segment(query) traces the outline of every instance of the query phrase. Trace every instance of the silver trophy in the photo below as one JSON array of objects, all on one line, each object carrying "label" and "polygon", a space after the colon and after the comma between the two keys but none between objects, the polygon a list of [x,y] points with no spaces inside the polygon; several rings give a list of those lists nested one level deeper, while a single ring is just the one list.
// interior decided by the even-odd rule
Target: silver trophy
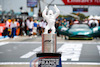
[{"label": "silver trophy", "polygon": [[[45,53],[56,53],[56,40],[55,27],[55,22],[57,17],[59,16],[60,12],[56,5],[54,5],[54,10],[55,8],[56,13],[52,13],[54,12],[52,10],[48,10],[47,6],[45,8],[42,14],[43,18],[47,21],[48,24],[45,28],[45,30],[43,34],[42,35],[42,52]],[[52,30],[51,33],[48,33],[49,28],[50,29]],[[48,13],[46,12],[48,11]],[[46,14],[47,13],[47,16]]]},{"label": "silver trophy", "polygon": [[[38,67],[61,67],[62,66],[61,63],[61,54],[56,52],[56,42],[58,41],[56,41],[55,26],[55,21],[58,16],[59,16],[60,12],[56,5],[54,5],[54,10],[55,8],[56,12],[54,15],[53,12],[54,11],[50,10],[48,12],[48,15],[46,15],[47,10],[48,10],[47,5],[45,8],[42,14],[44,19],[46,20],[48,24],[45,29],[45,31],[42,35],[42,53],[37,53],[37,57],[41,58],[43,58],[39,60],[39,62]],[[52,30],[51,33],[48,33],[49,28],[50,29]]]}]

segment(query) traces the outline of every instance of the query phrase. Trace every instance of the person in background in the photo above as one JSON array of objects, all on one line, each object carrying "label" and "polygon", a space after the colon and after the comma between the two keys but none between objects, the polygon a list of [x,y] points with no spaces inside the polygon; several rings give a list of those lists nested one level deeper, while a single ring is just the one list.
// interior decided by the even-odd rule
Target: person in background
[{"label": "person in background", "polygon": [[61,24],[61,26],[64,26],[64,21],[62,19]]},{"label": "person in background", "polygon": [[27,20],[24,21],[25,27],[24,26],[25,33],[27,36],[27,21],[26,23]]},{"label": "person in background", "polygon": [[62,20],[64,21],[64,27],[68,27],[68,23],[67,23],[66,19]]},{"label": "person in background", "polygon": [[74,22],[74,24],[79,24],[79,22],[77,18]]},{"label": "person in background", "polygon": [[16,19],[16,25],[17,23],[16,32],[17,37],[20,33],[20,23],[19,19]]},{"label": "person in background", "polygon": [[[8,19],[8,24],[9,24],[8,28],[8,36],[11,36],[9,34],[10,33],[11,33],[10,25],[11,27],[11,24],[12,20],[10,19]],[[10,31],[10,32],[9,32],[9,29]]]},{"label": "person in background", "polygon": [[33,36],[34,34],[36,38],[37,36],[37,31],[38,23],[36,19],[33,24],[34,28],[33,26]]},{"label": "person in background", "polygon": [[[63,21],[62,19],[61,26],[64,26],[65,27],[64,19]],[[61,35],[61,38],[65,37],[63,36],[65,35]]]},{"label": "person in background", "polygon": [[47,24],[45,20],[43,23],[42,21],[42,33],[43,33]]},{"label": "person in background", "polygon": [[20,19],[20,34],[21,36],[26,35],[25,30],[24,32],[25,28],[25,21],[22,19]]},{"label": "person in background", "polygon": [[99,18],[98,21],[99,23],[98,23],[100,27],[100,20]]},{"label": "person in background", "polygon": [[10,19],[8,19],[9,26],[8,29],[8,37],[11,37],[11,28],[10,28],[12,20]]},{"label": "person in background", "polygon": [[5,26],[5,30],[4,28],[2,35],[4,36],[5,39],[6,35],[8,35],[8,33],[9,23],[5,18],[4,22]]},{"label": "person in background", "polygon": [[21,35],[23,35],[22,32],[22,24],[23,20],[20,18],[18,22],[19,22],[20,25],[18,29],[19,29],[18,32],[19,30],[19,35],[23,36]]},{"label": "person in background", "polygon": [[39,31],[39,35],[43,34],[42,33],[42,26],[43,20],[40,20],[42,21],[38,23],[39,25],[39,29],[38,27]]},{"label": "person in background", "polygon": [[22,35],[26,36],[25,29],[25,23],[22,19],[22,27],[21,25],[22,31]]},{"label": "person in background", "polygon": [[61,26],[61,20],[60,19],[58,20],[59,26]]},{"label": "person in background", "polygon": [[61,24],[57,21],[56,20],[55,26],[57,34],[58,37],[59,35],[59,34],[58,30],[57,30],[60,25]]},{"label": "person in background", "polygon": [[[68,27],[68,25],[66,19],[63,19],[64,23],[64,27]],[[67,35],[64,35],[65,39],[67,39],[66,36]]]},{"label": "person in background", "polygon": [[1,21],[1,17],[0,19],[0,23],[3,23]]},{"label": "person in background", "polygon": [[70,19],[69,23],[69,25],[70,23],[69,28],[74,24],[72,19],[71,21]]},{"label": "person in background", "polygon": [[[30,18],[30,20],[27,22],[27,30],[29,30],[29,36],[31,36],[33,33],[32,30],[33,30],[33,27],[35,27],[33,26],[34,22],[33,22],[33,18]],[[31,37],[30,37],[31,38]]]},{"label": "person in background", "polygon": [[26,31],[27,35],[29,35],[29,31],[28,26],[27,26],[30,21],[29,17],[28,19],[27,17],[26,24]]},{"label": "person in background", "polygon": [[1,19],[1,23],[4,23],[4,19]]},{"label": "person in background", "polygon": [[24,34],[23,31],[24,28],[23,23],[24,23],[22,19],[21,18],[19,24],[20,22],[20,35],[22,36]]},{"label": "person in background", "polygon": [[87,18],[83,20],[85,21],[81,22],[84,24],[88,24],[88,19]]},{"label": "person in background", "polygon": [[15,34],[16,36],[16,31],[17,23],[15,19],[12,19],[11,26],[10,27],[12,32],[11,33],[11,38],[14,38]]},{"label": "person in background", "polygon": [[66,22],[67,24],[68,29],[70,25],[68,20]]}]

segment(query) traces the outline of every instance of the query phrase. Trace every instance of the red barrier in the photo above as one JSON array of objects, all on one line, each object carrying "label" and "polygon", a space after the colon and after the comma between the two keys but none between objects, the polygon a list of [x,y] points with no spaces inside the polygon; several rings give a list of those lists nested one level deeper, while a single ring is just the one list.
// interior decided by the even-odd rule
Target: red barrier
[{"label": "red barrier", "polygon": [[5,28],[5,24],[4,23],[0,23],[0,36],[2,36],[3,31]]},{"label": "red barrier", "polygon": [[63,1],[65,5],[100,5],[100,0],[61,0]]}]

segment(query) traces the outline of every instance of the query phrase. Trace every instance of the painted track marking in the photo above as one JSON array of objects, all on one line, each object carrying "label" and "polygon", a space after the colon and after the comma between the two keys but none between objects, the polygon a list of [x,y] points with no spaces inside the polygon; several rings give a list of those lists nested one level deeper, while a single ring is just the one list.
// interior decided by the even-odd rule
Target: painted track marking
[{"label": "painted track marking", "polygon": [[[87,62],[62,62],[62,64],[69,64],[82,65],[100,65],[100,63]],[[20,65],[25,64],[26,65],[31,63],[28,62],[1,62],[0,65]]]},{"label": "painted track marking", "polygon": [[97,46],[99,53],[99,57],[100,55],[100,45],[97,45]]},{"label": "painted track marking", "polygon": [[42,47],[41,46],[37,48],[32,51],[31,51],[20,57],[21,58],[29,58],[37,53],[42,50]]},{"label": "painted track marking", "polygon": [[59,48],[57,52],[62,52],[62,58],[61,56],[62,60],[63,61],[68,61],[66,60],[71,59],[71,61],[79,61],[79,58],[81,53],[82,47],[82,43],[64,43],[64,45],[63,45]]},{"label": "painted track marking", "polygon": [[8,44],[10,42],[0,42],[0,46],[2,46]]}]

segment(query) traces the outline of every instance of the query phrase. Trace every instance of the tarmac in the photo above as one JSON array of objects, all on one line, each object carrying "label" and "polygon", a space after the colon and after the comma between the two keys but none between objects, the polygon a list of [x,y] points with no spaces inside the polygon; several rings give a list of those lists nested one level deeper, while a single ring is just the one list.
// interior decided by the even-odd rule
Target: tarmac
[{"label": "tarmac", "polygon": [[[62,53],[62,67],[100,67],[100,41],[99,37],[98,39],[88,40],[65,40],[64,38],[58,37],[57,38],[57,49],[58,53],[60,50]],[[9,38],[1,39],[0,42],[0,67],[30,67],[30,59],[31,61],[33,57],[36,57],[36,53],[42,51],[40,50],[41,46],[42,42],[41,44],[42,39],[41,36],[35,37],[21,36],[17,36],[14,38]],[[29,53],[31,52],[33,53],[29,56],[26,55]],[[71,58],[73,57],[75,56],[75,58]],[[35,50],[38,49],[38,51]]]}]

